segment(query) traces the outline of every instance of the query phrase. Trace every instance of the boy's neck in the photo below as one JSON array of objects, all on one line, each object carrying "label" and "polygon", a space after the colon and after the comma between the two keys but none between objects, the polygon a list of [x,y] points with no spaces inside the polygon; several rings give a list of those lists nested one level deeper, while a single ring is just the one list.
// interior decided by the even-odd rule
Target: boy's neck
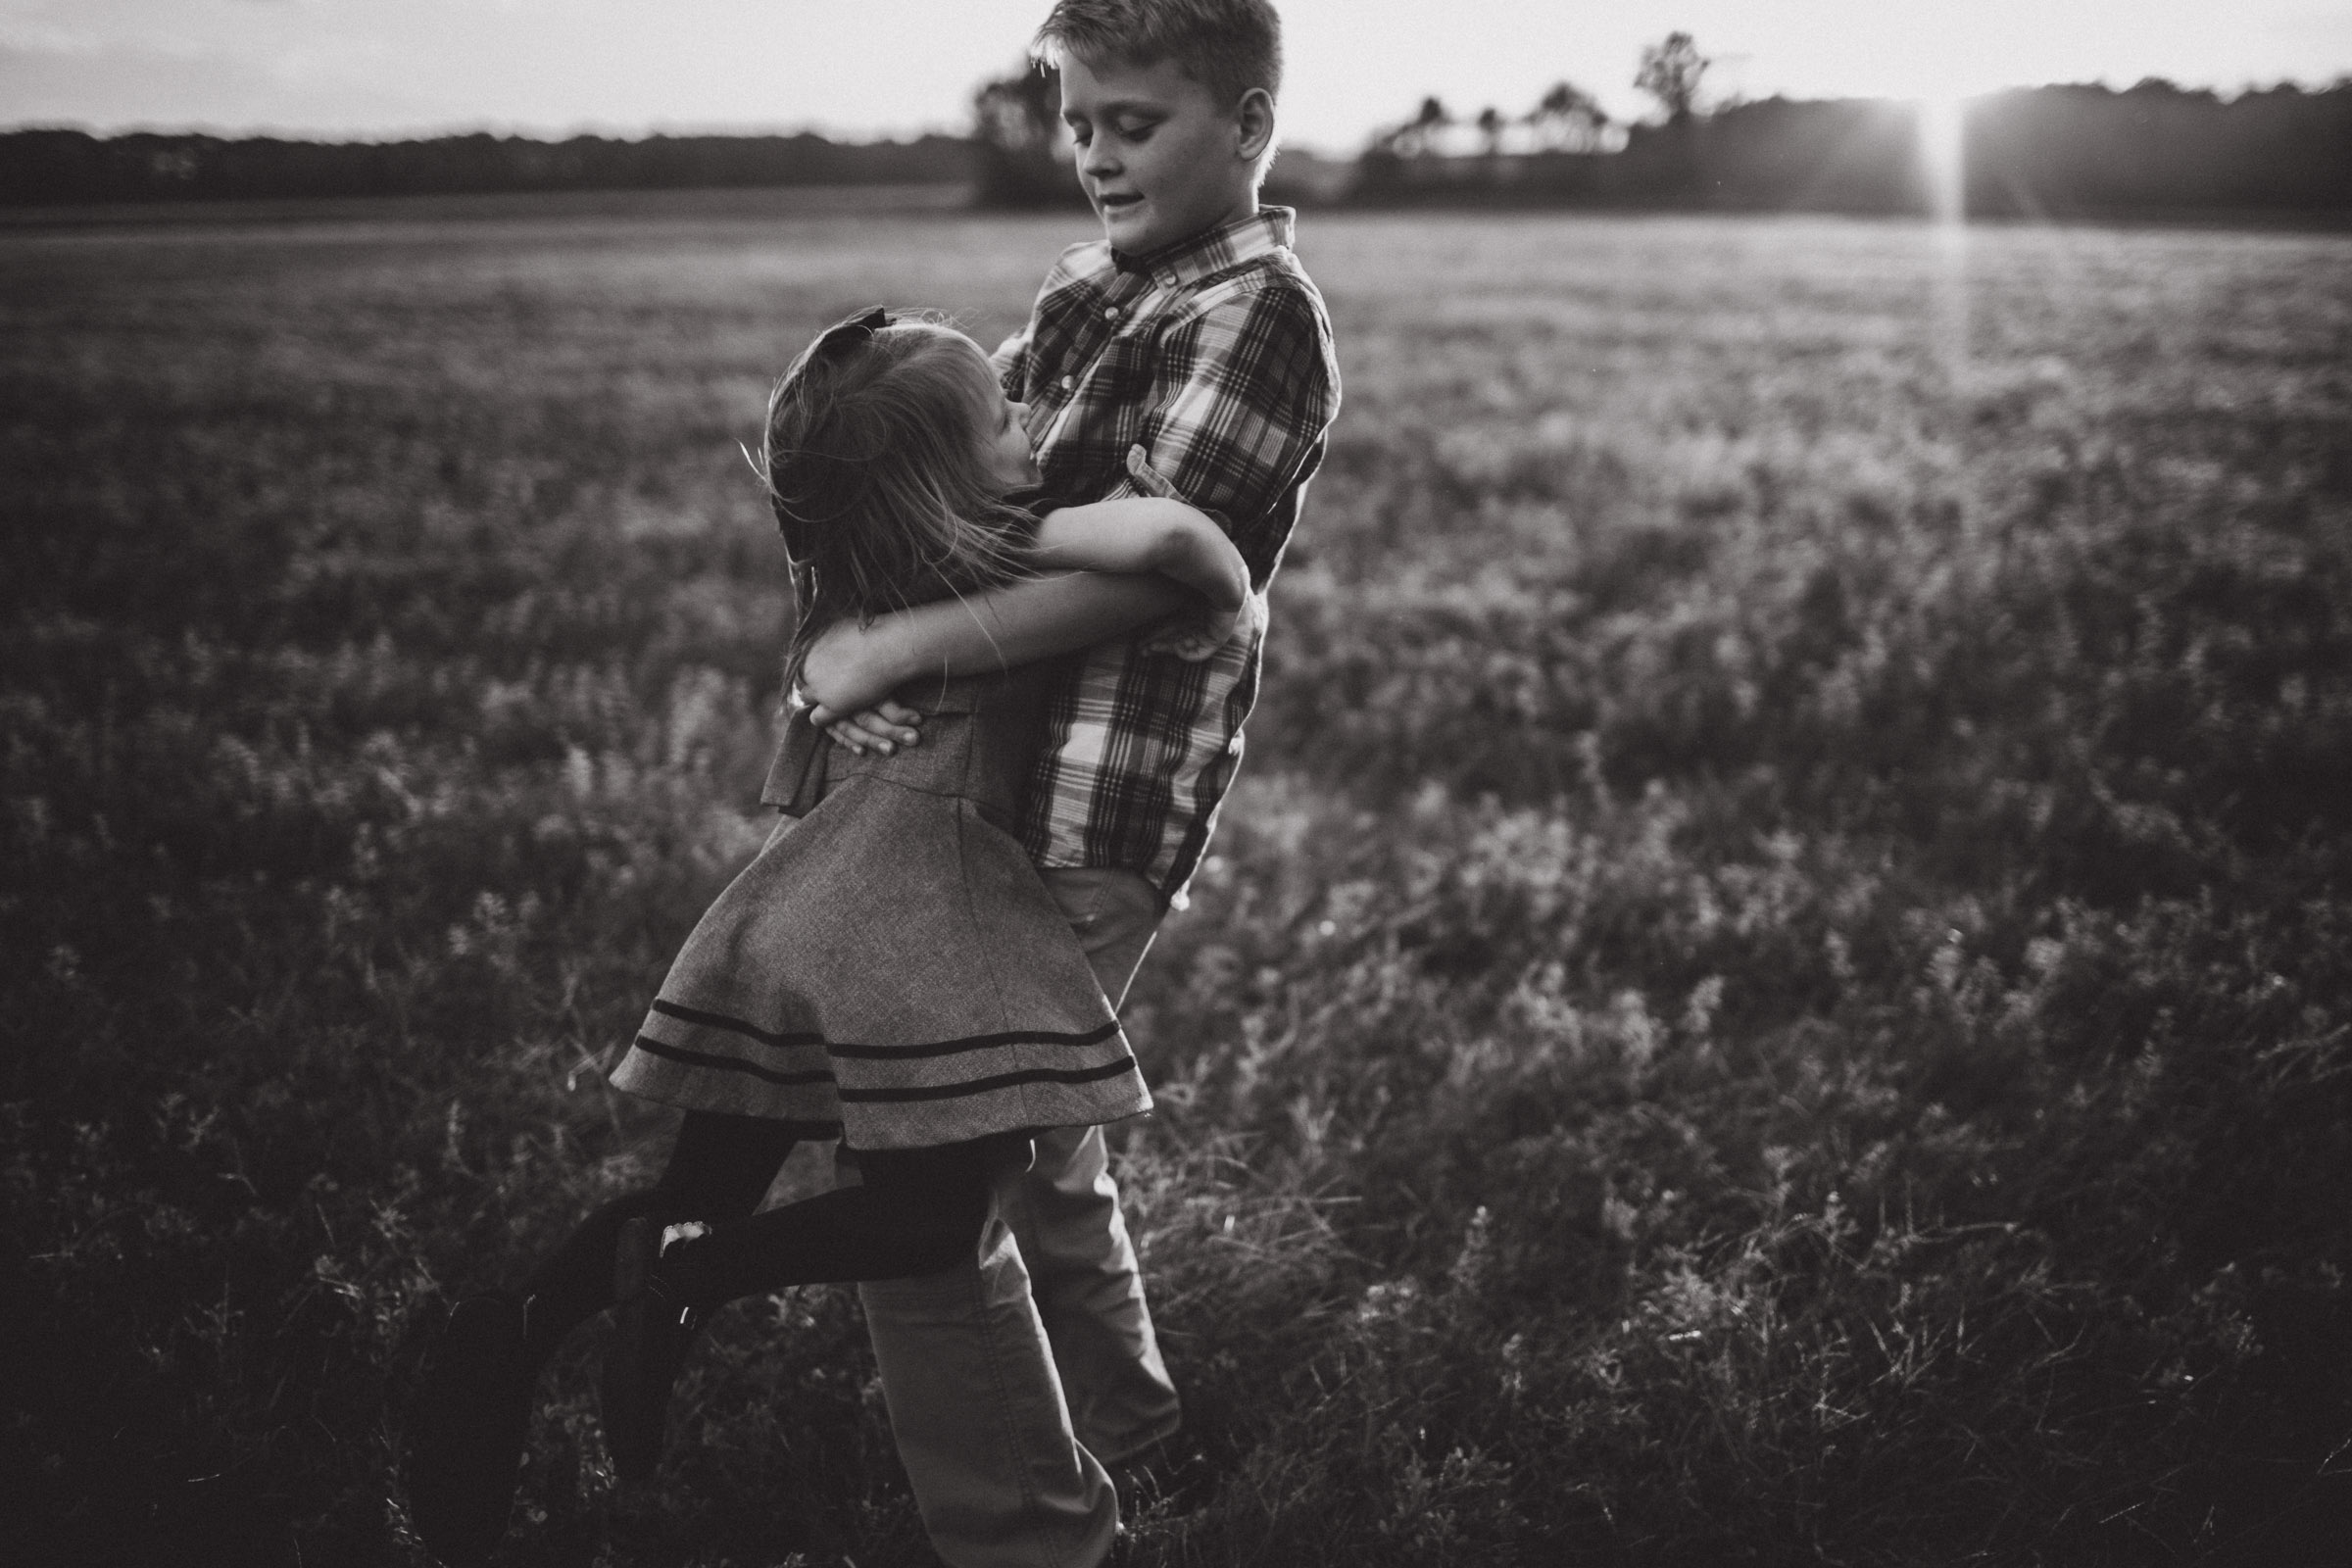
[{"label": "boy's neck", "polygon": [[1251,183],[1220,216],[1190,234],[1169,242],[1143,256],[1131,256],[1113,247],[1113,254],[1125,260],[1139,262],[1180,251],[1197,243],[1207,236],[1257,215],[1262,209],[1257,184]]}]

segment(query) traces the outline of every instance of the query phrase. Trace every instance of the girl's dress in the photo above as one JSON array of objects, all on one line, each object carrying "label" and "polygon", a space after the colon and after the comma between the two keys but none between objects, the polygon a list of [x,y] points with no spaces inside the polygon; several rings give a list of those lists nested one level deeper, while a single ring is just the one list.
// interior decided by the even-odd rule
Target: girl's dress
[{"label": "girl's dress", "polygon": [[945,680],[912,706],[926,712],[919,745],[880,758],[837,750],[798,711],[789,722],[761,799],[788,813],[762,850],[710,906],[684,945],[612,1082],[630,1093],[686,1108],[796,1122],[805,1137],[839,1137],[854,1150],[924,1148],[1047,1127],[1102,1124],[1149,1110],[1152,1102],[1116,1019],[1063,915],[1011,831],[1043,733],[1047,664],[1001,674]]}]

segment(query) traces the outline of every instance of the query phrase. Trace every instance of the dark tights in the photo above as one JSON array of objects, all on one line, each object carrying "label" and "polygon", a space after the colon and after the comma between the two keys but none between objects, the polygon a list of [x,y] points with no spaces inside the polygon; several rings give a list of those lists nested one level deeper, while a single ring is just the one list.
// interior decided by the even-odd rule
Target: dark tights
[{"label": "dark tights", "polygon": [[793,1123],[690,1110],[682,1123],[663,1173],[654,1188],[618,1198],[593,1213],[534,1270],[523,1290],[529,1298],[529,1349],[534,1365],[543,1362],[574,1328],[612,1303],[613,1251],[622,1223],[641,1214],[665,1225],[700,1220],[714,1226],[710,1235],[672,1250],[680,1284],[692,1305],[707,1307],[790,1285],[889,1279],[940,1272],[974,1253],[987,1213],[990,1173],[979,1145],[961,1144],[922,1150],[861,1152],[858,1157],[863,1185],[844,1187],[760,1213],[754,1212],[797,1142]]}]

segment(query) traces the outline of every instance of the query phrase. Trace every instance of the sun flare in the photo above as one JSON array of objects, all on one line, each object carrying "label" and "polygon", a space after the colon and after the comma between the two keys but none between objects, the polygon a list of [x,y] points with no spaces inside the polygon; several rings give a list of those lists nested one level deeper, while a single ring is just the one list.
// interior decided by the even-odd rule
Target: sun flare
[{"label": "sun flare", "polygon": [[1964,160],[1963,145],[1964,100],[1956,96],[1922,97],[1917,103],[1920,145],[1933,215],[1939,223],[1956,225],[1964,220]]}]

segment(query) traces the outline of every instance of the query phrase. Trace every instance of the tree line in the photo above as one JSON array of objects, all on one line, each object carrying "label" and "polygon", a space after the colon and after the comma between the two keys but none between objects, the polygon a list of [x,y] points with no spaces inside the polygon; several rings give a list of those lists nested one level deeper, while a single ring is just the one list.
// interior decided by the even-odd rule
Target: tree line
[{"label": "tree line", "polygon": [[[816,135],[580,137],[555,142],[479,134],[368,144],[141,133],[103,138],[69,129],[0,134],[0,207],[188,199],[829,184],[962,183],[987,207],[1079,203],[1050,67],[989,79],[974,92],[970,134],[848,144]],[[1493,107],[1459,119],[1433,96],[1346,163],[1291,154],[1275,162],[1268,195],[1293,204],[1501,205],[1911,213],[1932,208],[1919,116],[1910,105],[1884,100],[1703,102],[1708,58],[1679,32],[1644,53],[1636,82],[1658,102],[1657,119],[1620,124],[1583,88],[1561,79],[1518,115]],[[2090,216],[2105,213],[2352,213],[2352,79],[2313,91],[2288,84],[2229,98],[2153,79],[2123,91],[2081,85],[2010,90],[1971,102],[1962,126],[1966,207],[1975,216]]]},{"label": "tree line", "polygon": [[[1377,139],[1358,161],[1350,195],[1359,202],[1381,205],[1501,205],[1923,213],[1934,208],[1920,115],[1911,104],[1885,100],[1792,101],[1773,97],[1624,127],[1623,143],[1608,151],[1492,152],[1463,142],[1469,128],[1484,142],[1488,118],[1459,126],[1434,99]],[[1975,217],[2058,217],[2114,214],[2352,214],[2352,82],[2311,92],[2291,85],[2245,92],[2232,99],[2149,80],[2127,90],[2078,85],[2010,90],[1971,101],[1962,111],[1961,153],[1965,209]]]},{"label": "tree line", "polygon": [[35,129],[0,135],[0,206],[148,201],[615,189],[965,182],[974,177],[977,158],[970,139],[933,134],[907,141],[837,142],[813,133],[761,136],[652,136],[635,140],[582,135],[558,142],[480,133],[400,141],[324,143],[263,137],[232,139],[201,134],[137,133],[102,138],[78,130]]},{"label": "tree line", "polygon": [[[1656,101],[1656,120],[1614,127],[1590,92],[1562,80],[1522,116],[1490,107],[1464,119],[1431,96],[1413,114],[1377,133],[1359,161],[1350,195],[1371,203],[1515,204],[1915,213],[1934,209],[1921,114],[1910,103],[1883,100],[1704,102],[1705,79],[1713,64],[1688,33],[1678,32],[1643,50],[1633,84]],[[2230,98],[2151,78],[2121,92],[2096,84],[2016,89],[1976,98],[1963,107],[1960,137],[1963,203],[1974,217],[2021,217],[2171,212],[2343,213],[2352,209],[2352,78],[2313,92],[2289,83]]]}]

